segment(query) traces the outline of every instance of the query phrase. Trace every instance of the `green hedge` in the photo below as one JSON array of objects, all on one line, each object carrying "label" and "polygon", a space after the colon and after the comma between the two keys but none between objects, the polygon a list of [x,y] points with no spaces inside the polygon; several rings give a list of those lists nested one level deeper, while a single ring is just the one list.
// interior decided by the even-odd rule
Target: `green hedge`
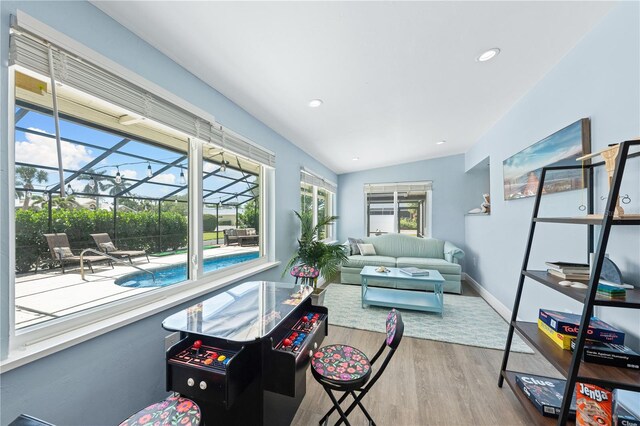
[{"label": "green hedge", "polygon": [[109,234],[118,248],[125,249],[145,250],[149,253],[173,250],[186,246],[188,239],[188,225],[186,216],[173,212],[161,212],[161,228],[158,230],[158,214],[154,212],[118,212],[116,220],[116,232],[114,233],[113,213],[105,210],[72,210],[54,209],[52,213],[52,226],[49,230],[47,210],[36,211],[32,210],[16,210],[16,272],[26,272],[35,268],[38,257],[50,258],[48,246],[43,234],[55,232],[67,234],[71,246],[74,252],[86,248],[97,248],[90,234],[105,232]]},{"label": "green hedge", "polygon": [[217,223],[217,218],[215,215],[211,214],[204,214],[203,217],[203,231],[206,232],[212,232],[216,231]]}]

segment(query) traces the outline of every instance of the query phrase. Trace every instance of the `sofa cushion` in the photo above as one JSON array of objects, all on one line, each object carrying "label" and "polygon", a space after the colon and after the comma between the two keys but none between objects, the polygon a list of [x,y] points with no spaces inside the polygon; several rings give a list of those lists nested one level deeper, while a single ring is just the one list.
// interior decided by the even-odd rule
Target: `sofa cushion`
[{"label": "sofa cushion", "polygon": [[427,269],[436,269],[442,274],[454,274],[458,275],[461,274],[461,265],[448,262],[443,259],[422,258],[414,257],[400,257],[396,259],[398,268],[407,267],[415,267]]},{"label": "sofa cushion", "polygon": [[350,248],[350,255],[356,255],[360,254],[360,251],[358,245],[360,243],[364,243],[363,239],[349,237],[348,239],[348,243]]},{"label": "sofa cushion", "polygon": [[416,257],[427,258],[444,259],[444,240],[421,238],[403,234],[385,234],[385,235],[363,238],[364,242],[373,244],[378,255],[394,257]]},{"label": "sofa cushion", "polygon": [[343,266],[349,268],[362,268],[365,266],[375,266],[396,267],[396,259],[392,257],[376,255],[372,256],[352,255],[354,256],[349,256],[347,261],[343,263]]},{"label": "sofa cushion", "polygon": [[373,244],[360,243],[357,245],[361,255],[364,256],[373,256],[377,255],[375,248]]}]

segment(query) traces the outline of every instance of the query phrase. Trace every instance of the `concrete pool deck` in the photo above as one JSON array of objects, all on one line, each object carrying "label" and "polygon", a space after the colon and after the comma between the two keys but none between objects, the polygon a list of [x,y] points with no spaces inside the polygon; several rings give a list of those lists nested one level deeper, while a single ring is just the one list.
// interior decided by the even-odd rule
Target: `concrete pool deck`
[{"label": "concrete pool deck", "polygon": [[[124,275],[139,271],[135,268],[121,263],[114,264],[113,270],[107,263],[98,263],[94,268],[94,274],[87,268],[85,274],[86,281],[81,278],[79,266],[68,266],[64,275],[59,267],[53,270],[41,270],[36,273],[16,276],[15,293],[15,328],[19,329],[61,317],[101,305],[153,290],[156,288],[128,288],[115,285],[115,279]],[[157,257],[150,255],[148,264],[145,257],[134,258],[134,265],[147,270],[187,262],[187,253]],[[221,247],[204,250],[204,259],[234,254],[252,253],[258,251],[258,247],[219,246]]]}]

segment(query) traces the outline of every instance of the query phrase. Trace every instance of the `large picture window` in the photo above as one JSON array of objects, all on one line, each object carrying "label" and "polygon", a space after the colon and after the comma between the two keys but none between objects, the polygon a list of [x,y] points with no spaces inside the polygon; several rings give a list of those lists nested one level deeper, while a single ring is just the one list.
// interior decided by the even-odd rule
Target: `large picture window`
[{"label": "large picture window", "polygon": [[[274,155],[227,129],[202,119],[105,71],[55,51],[56,67],[65,61],[67,82],[54,82],[49,71],[46,45],[19,32],[11,36],[14,62],[10,69],[13,83],[13,161],[9,168],[13,185],[12,204],[13,264],[12,336],[36,333],[39,339],[47,337],[44,325],[63,319],[82,325],[83,314],[119,312],[116,304],[130,301],[144,307],[146,294],[163,291],[177,292],[222,275],[224,269],[242,270],[243,266],[265,263],[269,221],[264,210],[266,187],[273,182]],[[144,99],[143,115],[134,113],[139,99]],[[82,86],[90,78],[95,84]],[[65,328],[56,325],[57,334]]]},{"label": "large picture window", "polygon": [[431,197],[431,182],[417,182],[416,183],[394,184],[371,184],[365,185],[366,208],[366,226],[367,236],[391,233],[400,233],[420,237],[429,237],[431,233],[430,225]]}]

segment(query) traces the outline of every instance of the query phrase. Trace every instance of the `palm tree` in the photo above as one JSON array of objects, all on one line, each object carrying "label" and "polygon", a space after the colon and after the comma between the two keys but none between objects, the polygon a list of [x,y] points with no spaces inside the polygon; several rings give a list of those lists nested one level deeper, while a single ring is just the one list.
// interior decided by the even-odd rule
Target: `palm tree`
[{"label": "palm tree", "polygon": [[[52,205],[52,208],[68,210],[72,210],[84,208],[76,199],[75,195],[69,195],[65,197],[52,197],[50,201]],[[33,202],[32,207],[42,208],[49,203],[49,199],[41,196],[33,196]]]},{"label": "palm tree", "polygon": [[[39,184],[44,183],[48,181],[48,173],[43,170],[38,170],[37,168],[28,166],[20,166],[15,169],[16,177],[15,186],[20,187],[24,189],[24,196],[23,209],[27,210],[30,204],[31,192],[34,188],[33,183],[36,182]],[[21,190],[16,195],[20,198]]]},{"label": "palm tree", "polygon": [[[342,246],[338,244],[328,244],[318,239],[319,232],[325,227],[334,223],[338,218],[338,216],[327,216],[322,218],[318,218],[318,223],[313,227],[312,212],[307,212],[301,213],[294,211],[300,222],[301,230],[301,235],[298,241],[299,248],[292,256],[283,272],[283,276],[294,266],[298,264],[307,265],[318,269],[323,277],[328,281],[336,277],[339,272],[342,262],[347,260],[347,257]],[[316,285],[317,283],[314,279],[314,291],[317,291]]]},{"label": "palm tree", "polygon": [[[90,168],[85,171],[88,174],[78,177],[78,181],[87,181],[87,183],[82,190],[83,193],[90,194],[95,194],[94,198],[96,202],[96,209],[100,209],[100,193],[110,188],[109,184],[113,182],[113,177],[107,175],[105,170],[97,172],[92,168]],[[90,182],[93,177],[94,184],[92,188]]]},{"label": "palm tree", "polygon": [[120,183],[115,183],[115,179],[111,178],[107,181],[109,182],[104,185],[105,190],[108,190],[109,194],[112,195],[116,195],[123,191],[127,189],[131,184],[123,179]]}]

